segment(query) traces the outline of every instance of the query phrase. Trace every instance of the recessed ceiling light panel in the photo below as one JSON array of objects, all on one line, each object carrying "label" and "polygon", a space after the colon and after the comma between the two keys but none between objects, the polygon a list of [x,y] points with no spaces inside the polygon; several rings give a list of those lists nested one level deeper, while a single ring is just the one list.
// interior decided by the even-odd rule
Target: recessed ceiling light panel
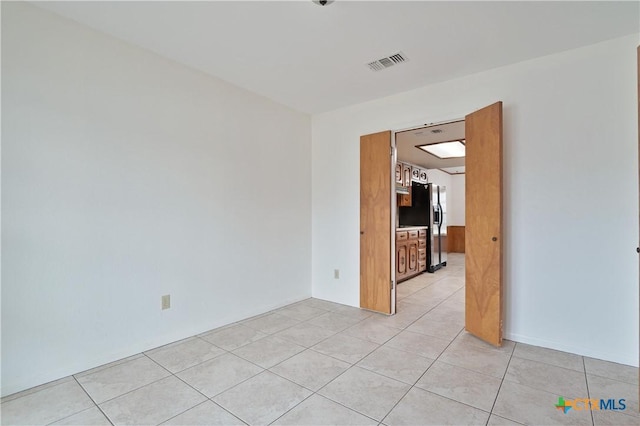
[{"label": "recessed ceiling light panel", "polygon": [[437,157],[442,159],[455,158],[465,157],[465,145],[460,141],[450,141],[452,142],[447,142],[425,145],[421,145],[417,147]]}]

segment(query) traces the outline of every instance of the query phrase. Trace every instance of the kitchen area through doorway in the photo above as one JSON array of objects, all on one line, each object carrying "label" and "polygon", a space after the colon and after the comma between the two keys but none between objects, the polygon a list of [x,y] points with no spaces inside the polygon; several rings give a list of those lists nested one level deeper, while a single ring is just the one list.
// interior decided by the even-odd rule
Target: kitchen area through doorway
[{"label": "kitchen area through doorway", "polygon": [[[396,198],[395,269],[398,297],[404,292],[403,284],[423,274],[433,274],[430,281],[445,273],[450,262],[450,253],[464,253],[465,219],[465,120],[462,119],[438,124],[426,124],[421,127],[395,132],[396,145],[395,184]],[[464,254],[454,255],[455,269],[464,268]]]}]

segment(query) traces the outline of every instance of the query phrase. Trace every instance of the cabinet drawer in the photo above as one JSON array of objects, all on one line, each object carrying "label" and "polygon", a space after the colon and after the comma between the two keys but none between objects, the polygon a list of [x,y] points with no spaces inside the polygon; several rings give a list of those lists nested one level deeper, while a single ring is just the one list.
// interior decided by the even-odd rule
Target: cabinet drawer
[{"label": "cabinet drawer", "polygon": [[419,261],[418,264],[418,271],[421,272],[426,271],[426,260],[424,261]]},{"label": "cabinet drawer", "polygon": [[398,241],[407,240],[408,236],[408,235],[407,231],[401,231],[396,233],[396,241]]},{"label": "cabinet drawer", "polygon": [[422,230],[418,230],[418,234],[419,238],[426,238],[427,231],[425,230],[427,229],[420,229]]},{"label": "cabinet drawer", "polygon": [[418,260],[421,261],[426,261],[426,248],[422,248],[418,249]]},{"label": "cabinet drawer", "polygon": [[426,238],[422,238],[418,240],[418,247],[421,248],[426,248]]},{"label": "cabinet drawer", "polygon": [[418,230],[411,230],[413,231],[408,231],[408,238],[410,239],[414,239],[418,238]]}]

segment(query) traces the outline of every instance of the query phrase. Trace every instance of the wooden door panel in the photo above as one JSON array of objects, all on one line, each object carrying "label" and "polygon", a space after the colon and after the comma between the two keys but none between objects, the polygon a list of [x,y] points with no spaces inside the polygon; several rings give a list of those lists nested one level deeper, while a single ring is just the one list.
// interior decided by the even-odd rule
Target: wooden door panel
[{"label": "wooden door panel", "polygon": [[396,253],[397,251],[397,257],[396,262],[397,268],[396,279],[402,278],[407,272],[407,247],[406,242],[397,242]]},{"label": "wooden door panel", "polygon": [[360,307],[388,314],[391,313],[391,187],[392,180],[391,171],[391,131],[362,136],[360,140],[360,288]]},{"label": "wooden door panel", "polygon": [[502,342],[502,265],[503,261],[502,202],[502,103],[498,102],[466,116],[465,121],[466,153],[466,187],[465,252],[466,274],[465,309],[465,327],[468,332],[493,345],[500,346]]}]

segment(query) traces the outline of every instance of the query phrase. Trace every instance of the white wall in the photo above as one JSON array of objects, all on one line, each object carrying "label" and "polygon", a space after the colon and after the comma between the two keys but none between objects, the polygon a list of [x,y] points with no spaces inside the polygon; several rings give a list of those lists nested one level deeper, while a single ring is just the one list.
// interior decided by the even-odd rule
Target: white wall
[{"label": "white wall", "polygon": [[[504,101],[505,281],[505,338],[638,366],[638,259],[635,250],[638,244],[638,156],[636,66],[638,34],[505,67],[362,104],[314,116],[312,127],[312,275],[314,296],[356,306],[359,299],[359,136],[379,131],[407,128],[422,123],[455,119],[498,100]],[[332,280],[332,270],[339,267],[342,271],[341,280]]]},{"label": "white wall", "polygon": [[449,216],[448,218],[450,226],[465,226],[465,174],[458,174],[450,176],[451,186],[448,201]]},{"label": "white wall", "polygon": [[[22,2],[2,2],[2,391],[3,395],[127,356],[310,296],[311,201],[310,196],[310,117]],[[162,294],[171,294],[172,309],[160,311]]]}]

